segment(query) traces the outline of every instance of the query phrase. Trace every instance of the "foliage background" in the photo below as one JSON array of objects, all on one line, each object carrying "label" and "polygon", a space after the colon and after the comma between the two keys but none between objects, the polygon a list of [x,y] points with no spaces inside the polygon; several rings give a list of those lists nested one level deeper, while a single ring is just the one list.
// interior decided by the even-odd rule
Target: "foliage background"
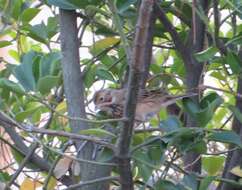
[{"label": "foliage background", "polygon": [[[14,186],[21,189],[38,187],[55,190],[58,186],[69,186],[81,180],[86,181],[99,178],[93,174],[87,174],[86,178],[82,175],[83,168],[78,169],[78,161],[81,145],[86,142],[75,141],[76,146],[68,149],[73,133],[60,133],[64,131],[78,133],[86,138],[91,135],[95,139],[115,145],[120,136],[120,127],[117,122],[104,122],[103,119],[109,119],[105,114],[93,112],[91,97],[97,89],[106,87],[117,88],[127,86],[129,66],[129,52],[133,44],[139,12],[141,1],[135,0],[103,1],[92,0],[86,1],[64,0],[60,1],[0,0],[1,18],[0,45],[2,49],[8,48],[7,54],[1,54],[0,88],[1,126],[1,152],[3,163],[0,174],[1,185]],[[150,38],[147,51],[147,60],[144,78],[146,88],[164,88],[171,94],[181,94],[192,88],[202,87],[207,90],[201,92],[198,98],[185,100],[170,108],[161,110],[158,118],[154,118],[147,123],[148,128],[135,129],[130,148],[132,162],[131,166],[133,179],[132,184],[136,189],[197,189],[201,190],[211,188],[224,189],[241,188],[241,138],[242,105],[240,105],[242,93],[241,85],[242,57],[241,47],[242,31],[242,4],[240,0],[186,1],[174,0],[176,1],[157,1],[158,10],[154,11],[154,17],[149,30]],[[86,112],[82,118],[90,119],[88,127],[79,132],[68,121],[71,116],[68,107],[68,96],[64,94],[63,83],[65,72],[62,67],[63,51],[60,34],[61,29],[58,8],[77,12],[78,45],[80,54],[80,67],[83,84],[82,93],[84,98],[82,104],[85,108]],[[107,148],[91,145],[87,149],[93,152],[87,159],[109,168],[103,177],[109,176],[113,188],[118,188],[121,184],[115,177],[120,175],[116,167],[111,167],[115,154]],[[40,12],[50,12],[47,18],[39,18]],[[32,21],[37,18],[44,21],[37,24]],[[94,186],[87,185],[82,188],[92,189]],[[166,20],[172,25],[173,29],[167,25]],[[68,160],[64,155],[73,155]],[[149,61],[149,50],[153,60]],[[166,15],[167,20],[162,17],[162,12]],[[52,130],[56,132],[51,135],[48,130]],[[88,57],[83,49],[89,52]],[[85,40],[92,43],[86,45]],[[69,117],[65,115],[69,111]],[[101,185],[100,189],[106,189]]]}]

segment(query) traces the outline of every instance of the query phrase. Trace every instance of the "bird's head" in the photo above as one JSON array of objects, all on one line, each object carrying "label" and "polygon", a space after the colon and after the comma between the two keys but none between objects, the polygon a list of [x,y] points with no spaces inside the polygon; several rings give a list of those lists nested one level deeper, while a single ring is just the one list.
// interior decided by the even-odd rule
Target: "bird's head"
[{"label": "bird's head", "polygon": [[95,105],[97,108],[103,104],[103,103],[107,103],[112,101],[111,90],[109,89],[102,89],[104,90],[100,90],[96,92],[95,93],[93,97],[93,101]]}]

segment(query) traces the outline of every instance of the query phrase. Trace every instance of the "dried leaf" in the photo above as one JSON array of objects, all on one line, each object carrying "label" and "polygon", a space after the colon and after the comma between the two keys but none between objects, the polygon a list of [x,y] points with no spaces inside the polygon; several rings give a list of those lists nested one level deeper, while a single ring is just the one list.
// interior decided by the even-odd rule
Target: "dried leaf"
[{"label": "dried leaf", "polygon": [[242,177],[242,168],[241,170],[240,166],[235,166],[237,167],[232,168],[230,172],[235,175],[241,177]]},{"label": "dried leaf", "polygon": [[58,179],[59,179],[64,175],[65,175],[68,170],[69,170],[70,166],[71,162],[72,164],[72,159],[70,158],[65,157],[61,159],[60,159],[57,164],[53,172],[55,177]]},{"label": "dried leaf", "polygon": [[37,188],[42,186],[43,185],[39,182],[37,181],[35,181],[29,178],[25,178],[21,185],[20,186],[20,190],[35,190]]}]

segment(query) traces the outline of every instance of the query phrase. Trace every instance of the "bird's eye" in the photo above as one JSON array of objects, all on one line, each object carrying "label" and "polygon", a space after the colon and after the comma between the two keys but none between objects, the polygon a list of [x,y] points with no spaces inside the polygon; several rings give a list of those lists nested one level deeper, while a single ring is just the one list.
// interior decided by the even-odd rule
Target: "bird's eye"
[{"label": "bird's eye", "polygon": [[102,98],[101,96],[99,100],[102,102],[104,100],[103,96]]}]

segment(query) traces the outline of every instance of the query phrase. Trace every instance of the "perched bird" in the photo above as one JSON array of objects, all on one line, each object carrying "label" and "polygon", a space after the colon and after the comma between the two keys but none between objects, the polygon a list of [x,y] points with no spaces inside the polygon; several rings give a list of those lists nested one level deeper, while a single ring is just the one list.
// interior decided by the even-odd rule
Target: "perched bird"
[{"label": "perched bird", "polygon": [[[198,94],[194,93],[190,93],[176,96],[174,95],[170,95],[165,92],[164,91],[159,89],[160,90],[141,90],[138,95],[136,109],[135,120],[141,122],[147,121],[148,120],[160,111],[161,108],[166,107],[174,103],[178,100],[182,99],[186,97],[196,96]],[[122,117],[123,113],[124,105],[127,92],[127,89],[105,89],[98,91],[95,93],[93,98],[96,109],[98,109],[105,112],[112,117],[117,118],[118,118]]]}]

